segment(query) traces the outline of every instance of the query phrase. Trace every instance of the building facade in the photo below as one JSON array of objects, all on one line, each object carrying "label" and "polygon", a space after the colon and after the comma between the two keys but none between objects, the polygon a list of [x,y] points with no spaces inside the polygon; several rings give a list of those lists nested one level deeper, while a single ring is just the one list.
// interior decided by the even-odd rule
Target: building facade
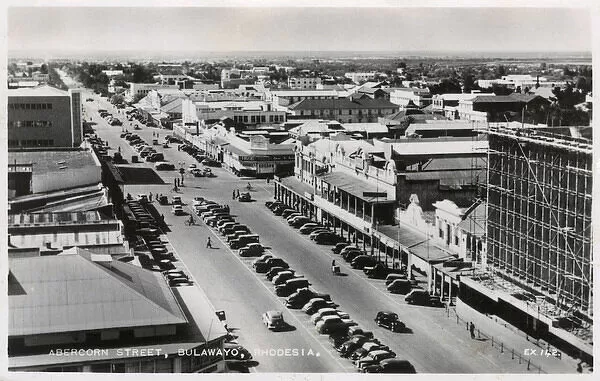
[{"label": "building facade", "polygon": [[83,142],[83,129],[81,115],[82,111],[80,91],[72,89],[68,92],[56,89],[49,86],[39,86],[41,87],[12,89],[8,89],[8,148],[47,147],[77,147]]},{"label": "building facade", "polygon": [[291,89],[316,89],[317,85],[321,83],[321,79],[317,77],[288,77],[288,87]]},{"label": "building facade", "polygon": [[488,255],[489,265],[509,279],[526,286],[552,300],[559,310],[577,312],[591,320],[592,313],[592,147],[591,142],[578,139],[549,135],[542,132],[520,133],[516,130],[498,127],[489,131],[490,149],[488,199],[489,210],[488,232],[489,246]]}]

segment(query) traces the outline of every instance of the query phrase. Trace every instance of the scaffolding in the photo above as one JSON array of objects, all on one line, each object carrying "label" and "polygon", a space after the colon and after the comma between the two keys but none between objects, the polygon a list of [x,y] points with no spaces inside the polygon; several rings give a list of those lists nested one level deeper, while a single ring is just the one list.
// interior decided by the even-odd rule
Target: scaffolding
[{"label": "scaffolding", "polygon": [[488,264],[493,266],[494,271],[543,297],[552,304],[553,311],[549,311],[550,315],[565,317],[583,326],[592,322],[592,230],[592,143],[588,140],[536,130],[495,126],[487,130],[489,138],[487,199],[488,203]]}]

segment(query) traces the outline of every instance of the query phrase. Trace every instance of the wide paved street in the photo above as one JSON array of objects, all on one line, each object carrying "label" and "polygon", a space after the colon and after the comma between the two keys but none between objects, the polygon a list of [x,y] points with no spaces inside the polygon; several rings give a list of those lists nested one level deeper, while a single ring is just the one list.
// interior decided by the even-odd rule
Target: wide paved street
[{"label": "wide paved street", "polygon": [[[187,175],[180,193],[189,210],[193,197],[199,195],[230,206],[232,215],[260,236],[261,243],[269,248],[273,254],[286,260],[294,270],[304,275],[317,290],[331,294],[333,300],[362,327],[374,332],[375,336],[397,353],[397,357],[411,360],[418,373],[527,373],[526,366],[501,353],[484,341],[472,340],[464,326],[458,324],[441,309],[406,305],[402,296],[386,293],[384,281],[367,279],[360,270],[353,270],[341,258],[330,251],[330,246],[319,246],[287,225],[285,220],[272,214],[264,205],[265,201],[273,198],[273,186],[264,181],[238,178],[221,168],[213,169],[217,178],[195,178]],[[317,334],[307,315],[300,311],[286,309],[282,304],[283,299],[275,296],[272,285],[262,275],[252,272],[249,259],[242,259],[221,242],[218,234],[201,222],[195,226],[185,226],[185,217],[171,215],[169,206],[154,204],[164,216],[171,231],[167,235],[177,254],[199,286],[203,288],[216,308],[226,310],[229,326],[235,328],[240,341],[254,356],[258,364],[253,370],[259,372],[355,372],[350,361],[339,357],[328,342],[327,336]],[[118,138],[123,128],[109,125],[97,114],[98,104],[85,101],[87,120],[92,116],[99,136],[108,141],[112,153],[119,148],[128,161],[134,153],[124,139]],[[158,172],[166,184],[126,185],[125,190],[133,195],[148,192],[172,195],[173,179],[180,176],[176,171]],[[394,333],[376,326],[373,320],[379,310],[391,310],[397,313],[410,329],[411,333]],[[283,310],[285,319],[296,329],[287,332],[269,332],[261,322],[261,313],[271,309]],[[163,150],[166,159],[174,163],[185,162],[185,166],[196,161],[173,145]],[[241,203],[231,199],[232,189],[242,189],[249,181],[253,184],[252,197],[257,202]],[[304,350],[305,356],[270,356],[263,353],[270,349],[291,349]],[[143,127],[137,134],[150,143],[153,133],[159,132],[161,142],[167,131]],[[332,276],[330,266],[334,257],[347,276]],[[105,100],[101,100],[99,105],[123,120]],[[214,249],[205,249],[205,243],[208,236],[212,237]],[[151,167],[151,162],[131,165],[135,167]]]}]

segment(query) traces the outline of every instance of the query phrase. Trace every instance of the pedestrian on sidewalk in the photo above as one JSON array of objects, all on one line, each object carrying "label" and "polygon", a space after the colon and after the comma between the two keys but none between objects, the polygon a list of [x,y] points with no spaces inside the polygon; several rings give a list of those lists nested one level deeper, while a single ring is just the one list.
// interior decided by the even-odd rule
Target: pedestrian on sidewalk
[{"label": "pedestrian on sidewalk", "polygon": [[238,188],[236,191],[236,198],[238,198],[239,200],[240,196],[240,192]]},{"label": "pedestrian on sidewalk", "polygon": [[473,322],[470,322],[469,325],[469,329],[472,340],[473,339],[475,338],[475,327]]},{"label": "pedestrian on sidewalk", "polygon": [[235,190],[232,190],[232,200],[235,200],[236,198],[236,194]]},{"label": "pedestrian on sidewalk", "polygon": [[211,248],[212,250],[212,246],[211,239],[209,236],[207,239],[206,248]]},{"label": "pedestrian on sidewalk", "polygon": [[149,202],[152,203],[152,196],[153,196],[151,191],[150,193],[149,191]]}]

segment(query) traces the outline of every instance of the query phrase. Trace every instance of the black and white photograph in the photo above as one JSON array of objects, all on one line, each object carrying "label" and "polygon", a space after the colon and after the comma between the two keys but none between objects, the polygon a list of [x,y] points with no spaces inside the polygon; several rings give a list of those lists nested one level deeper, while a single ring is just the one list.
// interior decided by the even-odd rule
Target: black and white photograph
[{"label": "black and white photograph", "polygon": [[593,216],[598,214],[593,183],[599,168],[593,150],[593,70],[599,47],[594,31],[600,6],[591,2],[520,2],[298,1],[62,1],[12,1],[5,8],[3,132],[1,147],[7,205],[2,265],[7,296],[3,306],[3,380],[81,378],[73,373],[97,373],[108,379],[114,373],[142,373],[222,375],[282,380],[362,379],[373,373],[390,380],[400,374],[516,380],[526,376],[591,379],[594,373],[594,263]]}]

